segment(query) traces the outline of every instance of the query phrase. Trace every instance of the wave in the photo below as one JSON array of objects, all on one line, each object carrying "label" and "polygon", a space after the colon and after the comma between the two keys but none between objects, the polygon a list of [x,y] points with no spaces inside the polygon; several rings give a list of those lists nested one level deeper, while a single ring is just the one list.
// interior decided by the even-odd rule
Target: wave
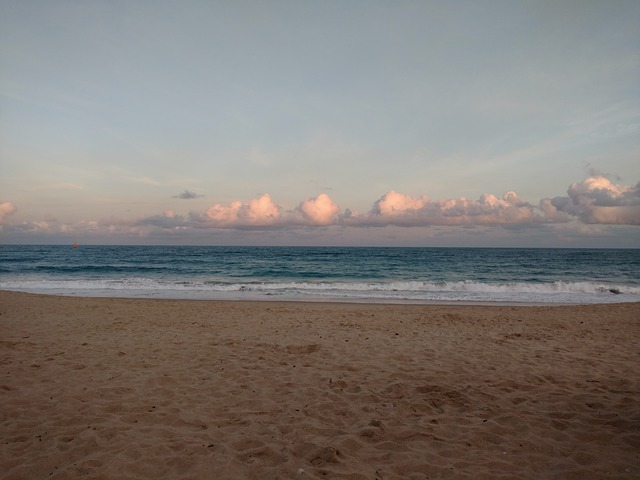
[{"label": "wave", "polygon": [[273,281],[267,282],[161,280],[144,277],[128,277],[117,279],[31,279],[18,278],[0,281],[0,289],[69,295],[135,297],[236,299],[259,299],[276,297],[280,299],[312,299],[360,301],[399,301],[432,302],[445,301],[551,303],[611,303],[640,301],[640,285],[558,281],[552,283],[532,282],[490,283],[475,281],[441,282],[409,281],[365,282],[351,282]]}]

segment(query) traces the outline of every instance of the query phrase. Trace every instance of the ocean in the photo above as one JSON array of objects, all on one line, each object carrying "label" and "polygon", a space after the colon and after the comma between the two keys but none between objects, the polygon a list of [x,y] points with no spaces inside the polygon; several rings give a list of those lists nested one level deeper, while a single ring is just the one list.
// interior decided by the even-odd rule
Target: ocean
[{"label": "ocean", "polygon": [[0,245],[0,289],[57,295],[150,298],[248,300],[298,300],[408,303],[473,303],[496,302],[514,304],[577,304],[635,302],[640,301],[640,249],[564,249],[317,247],[207,247],[185,246],[50,246]]}]

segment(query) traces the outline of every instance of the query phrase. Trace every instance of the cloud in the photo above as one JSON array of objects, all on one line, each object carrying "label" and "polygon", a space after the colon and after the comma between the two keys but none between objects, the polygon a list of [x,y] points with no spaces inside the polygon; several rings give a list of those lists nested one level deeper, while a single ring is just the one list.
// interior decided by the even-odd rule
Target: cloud
[{"label": "cloud", "polygon": [[613,178],[617,181],[621,181],[621,178],[617,175],[606,172],[594,167],[588,162],[584,162],[584,167],[586,172],[589,177],[602,177],[610,179]]},{"label": "cloud", "polygon": [[557,211],[576,217],[586,224],[640,225],[640,182],[634,186],[615,184],[603,176],[592,176],[580,182],[571,184],[567,191],[568,197],[556,197],[551,200],[551,204]]},{"label": "cloud", "polygon": [[215,204],[209,208],[205,214],[205,217],[212,226],[229,227],[239,227],[270,226],[278,223],[281,217],[281,207],[273,202],[269,194],[265,194],[257,198],[244,203],[240,201],[235,201],[227,205]]},{"label": "cloud", "polygon": [[428,197],[424,196],[417,198],[413,198],[407,195],[396,192],[392,190],[376,201],[371,212],[372,215],[393,216],[398,216],[410,213],[414,213],[422,209],[428,202]]},{"label": "cloud", "polygon": [[427,195],[415,197],[391,190],[375,201],[368,213],[361,213],[346,209],[342,210],[330,196],[324,193],[304,199],[292,210],[286,210],[278,204],[267,193],[248,201],[234,201],[227,204],[216,203],[204,212],[191,212],[186,218],[167,210],[163,214],[139,220],[136,224],[168,229],[188,228],[267,229],[293,229],[303,226],[382,227],[389,226],[412,227],[461,226],[500,226],[511,229],[536,225],[570,223],[636,225],[640,224],[640,184],[633,187],[615,184],[601,176],[594,176],[568,186],[568,197],[542,198],[535,204],[523,200],[513,191],[506,192],[501,197],[488,193],[474,200],[463,197],[431,201]]},{"label": "cloud", "polygon": [[340,217],[340,209],[327,194],[322,193],[315,197],[310,197],[304,200],[294,209],[290,211],[286,211],[278,204],[274,202],[269,194],[264,194],[249,201],[235,201],[225,205],[221,204],[214,204],[203,214],[191,212],[190,219],[196,223],[199,228],[216,227],[237,229],[267,227],[291,228],[306,225],[325,226],[336,224]]},{"label": "cloud", "polygon": [[499,225],[503,226],[564,223],[576,220],[586,224],[640,225],[640,183],[634,186],[615,184],[603,176],[596,175],[569,186],[568,197],[542,198],[537,206],[520,199],[514,191],[506,192],[500,199],[492,194],[484,194],[477,201],[464,198],[430,201],[427,196],[413,197],[393,191],[388,192],[375,202],[370,212],[365,215],[356,214],[346,209],[344,217],[345,223],[356,226],[383,226],[390,225],[412,227],[425,227],[439,225]]},{"label": "cloud", "polygon": [[[350,236],[368,238],[365,227],[389,227],[389,233],[398,227],[430,228],[431,238],[439,229],[453,236],[452,229],[473,229],[475,236],[499,227],[510,232],[535,228],[540,232],[553,230],[561,237],[599,235],[615,226],[626,225],[629,230],[640,224],[640,182],[634,186],[615,183],[603,176],[592,176],[568,186],[567,196],[540,199],[536,205],[524,200],[511,190],[499,197],[489,192],[474,200],[463,197],[431,201],[426,195],[415,197],[391,190],[374,201],[369,212],[361,213],[347,209],[342,210],[330,196],[324,193],[304,199],[294,209],[286,209],[277,203],[266,193],[247,201],[233,201],[226,204],[216,203],[204,211],[191,211],[185,216],[167,208],[160,214],[134,219],[115,218],[69,223],[55,221],[33,221],[4,225],[3,235],[68,235],[108,236],[126,238],[145,238],[151,235],[181,235],[185,232],[203,239],[206,231],[225,230],[293,231],[302,227],[324,228],[329,233],[334,226],[333,235],[345,236],[345,229],[351,229]],[[12,203],[0,203],[0,221],[17,210]]]},{"label": "cloud", "polygon": [[161,215],[157,215],[146,217],[133,223],[134,226],[152,226],[164,229],[175,229],[186,228],[188,227],[188,223],[182,215],[178,215],[172,209],[166,209]]},{"label": "cloud", "polygon": [[465,198],[430,201],[426,195],[416,198],[393,191],[390,191],[377,200],[368,214],[360,215],[351,213],[344,218],[346,222],[353,225],[372,226],[383,226],[392,225],[410,227],[423,227],[437,225],[496,225],[527,224],[540,221],[540,216],[533,205],[519,199],[515,192],[507,192],[500,199],[492,194],[484,194],[477,200],[470,200]]},{"label": "cloud", "polygon": [[0,202],[0,222],[2,222],[7,216],[11,215],[17,211],[17,209],[12,203],[8,202]]},{"label": "cloud", "polygon": [[204,195],[195,193],[191,191],[187,190],[184,190],[184,191],[177,195],[172,198],[187,199],[195,199],[204,197]]},{"label": "cloud", "polygon": [[295,210],[301,217],[303,219],[303,223],[307,223],[313,225],[330,225],[335,223],[340,212],[340,209],[327,194],[323,193],[313,198],[308,198],[299,204],[299,205]]}]

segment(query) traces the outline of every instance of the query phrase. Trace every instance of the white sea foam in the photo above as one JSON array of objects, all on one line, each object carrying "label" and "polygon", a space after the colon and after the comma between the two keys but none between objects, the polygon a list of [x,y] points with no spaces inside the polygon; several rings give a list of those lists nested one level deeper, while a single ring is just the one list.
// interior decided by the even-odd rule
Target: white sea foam
[{"label": "white sea foam", "polygon": [[0,289],[62,295],[209,299],[294,299],[319,300],[413,302],[419,303],[440,302],[486,302],[541,303],[611,303],[640,301],[640,286],[582,282],[521,283],[444,282],[399,281],[379,282],[264,282],[208,281],[204,280],[184,281],[159,280],[143,277],[128,277],[119,279],[3,279],[0,283]]}]

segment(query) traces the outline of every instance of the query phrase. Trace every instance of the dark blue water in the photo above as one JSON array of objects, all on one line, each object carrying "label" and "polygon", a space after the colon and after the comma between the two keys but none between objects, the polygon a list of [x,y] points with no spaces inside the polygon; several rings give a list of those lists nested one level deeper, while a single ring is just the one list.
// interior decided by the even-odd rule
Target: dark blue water
[{"label": "dark blue water", "polygon": [[298,299],[372,301],[578,303],[640,301],[640,249],[535,249],[291,247],[89,246],[0,246],[0,289],[72,295],[183,298],[239,299]]}]

